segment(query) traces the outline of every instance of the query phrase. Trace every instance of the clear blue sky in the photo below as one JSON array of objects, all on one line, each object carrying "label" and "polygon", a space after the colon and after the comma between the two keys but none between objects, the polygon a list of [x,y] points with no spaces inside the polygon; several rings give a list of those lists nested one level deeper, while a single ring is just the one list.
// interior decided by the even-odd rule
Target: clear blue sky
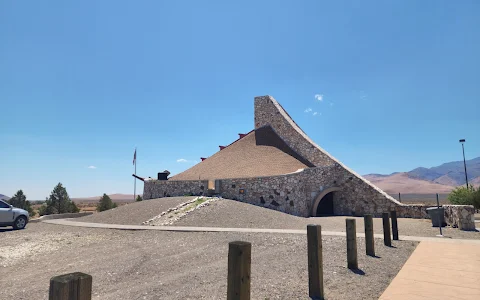
[{"label": "clear blue sky", "polygon": [[[480,0],[449,1],[429,0],[417,1],[147,1],[22,1],[0,0],[0,193],[11,196],[17,189],[23,189],[29,199],[45,199],[58,181],[65,185],[71,197],[95,196],[104,193],[133,193],[132,160],[134,148],[138,147],[138,175],[155,177],[157,172],[167,169],[175,174],[191,166],[202,156],[209,156],[237,138],[237,134],[253,129],[253,96],[268,94],[274,96],[312,139],[333,155],[361,174],[407,171],[419,166],[431,167],[448,161],[463,159],[458,139],[466,137],[466,159],[480,156]],[[144,186],[137,184],[137,191],[142,192]],[[314,95],[323,95],[320,102]]]}]

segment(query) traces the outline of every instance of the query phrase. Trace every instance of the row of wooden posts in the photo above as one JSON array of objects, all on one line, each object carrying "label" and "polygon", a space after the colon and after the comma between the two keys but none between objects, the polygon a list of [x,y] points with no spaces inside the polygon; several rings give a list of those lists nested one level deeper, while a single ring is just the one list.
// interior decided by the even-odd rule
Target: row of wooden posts
[{"label": "row of wooden posts", "polygon": [[[251,265],[251,243],[242,241],[229,242],[228,263],[227,294],[227,300],[250,300]],[[92,300],[92,276],[84,273],[76,272],[63,275],[52,277],[50,281],[49,300]],[[324,299],[322,237],[320,225],[307,225],[308,255],[309,297],[313,299]],[[347,265],[349,269],[358,270],[356,234],[356,220],[351,218],[346,218],[346,225],[347,249]],[[375,256],[373,221],[373,215],[365,215],[364,220],[366,251],[366,255]],[[382,217],[384,237],[384,245],[391,247],[391,237],[389,213],[383,213]],[[390,214],[392,220],[391,227],[392,225],[393,240],[398,240],[398,229],[396,212],[392,211]]]}]

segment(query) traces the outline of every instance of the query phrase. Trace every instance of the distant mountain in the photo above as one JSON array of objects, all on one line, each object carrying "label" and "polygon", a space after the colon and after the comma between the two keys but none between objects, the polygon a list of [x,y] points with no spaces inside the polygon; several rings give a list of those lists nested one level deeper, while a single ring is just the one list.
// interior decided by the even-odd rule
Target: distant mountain
[{"label": "distant mountain", "polygon": [[[436,193],[449,193],[455,186],[465,185],[465,174],[463,161],[456,161],[442,164],[442,165],[430,168],[419,167],[408,172],[402,173],[396,172],[389,175],[375,174],[370,174],[363,176],[368,180],[388,193],[419,193],[423,194]],[[468,179],[470,183],[477,186],[480,185],[480,157],[466,161]]]},{"label": "distant mountain", "polygon": [[[409,177],[413,178],[426,180],[431,181],[442,184],[449,183],[455,186],[465,184],[465,176],[464,165],[463,161],[456,161],[454,162],[445,163],[439,166],[430,168],[422,168],[424,167],[417,168],[407,173]],[[467,174],[470,181],[480,177],[480,157],[466,161],[467,169]]]},{"label": "distant mountain", "polygon": [[0,200],[8,200],[11,198],[7,196],[5,196],[7,195],[0,194]]},{"label": "distant mountain", "polygon": [[375,185],[382,189],[384,191],[390,194],[404,193],[413,194],[411,193],[420,194],[449,193],[454,187],[452,186],[435,183],[431,181],[422,180],[420,179],[410,178],[407,173],[398,173],[398,172],[391,175],[377,175],[371,174],[363,176],[365,178]]}]

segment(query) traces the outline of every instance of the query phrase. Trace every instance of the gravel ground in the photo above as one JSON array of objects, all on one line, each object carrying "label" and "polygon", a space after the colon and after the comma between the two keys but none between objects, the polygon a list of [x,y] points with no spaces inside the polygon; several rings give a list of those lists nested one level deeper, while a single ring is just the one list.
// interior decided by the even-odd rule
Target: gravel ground
[{"label": "gravel ground", "polygon": [[76,219],[75,221],[112,224],[133,225],[141,225],[141,223],[161,214],[162,212],[174,207],[184,202],[194,199],[196,197],[169,197],[165,198],[155,199],[132,203],[121,206],[117,208],[99,213],[95,213],[92,215]]},{"label": "gravel ground", "polygon": [[[160,232],[154,231],[127,231],[81,228],[41,223],[35,223],[20,231],[1,230],[0,235],[0,261],[4,264],[0,278],[0,299],[47,299],[49,279],[53,276],[76,271],[84,272],[93,275],[93,299],[109,300],[126,299],[226,299],[228,241],[242,240],[252,242],[252,299],[308,299],[307,243],[305,235],[271,234]],[[323,247],[325,294],[328,299],[375,299],[379,297],[416,247],[417,243],[404,241],[394,242],[394,248],[384,247],[381,240],[376,240],[376,258],[364,255],[364,240],[358,237],[359,268],[366,274],[356,274],[346,268],[346,243],[344,237],[323,236]],[[23,254],[17,255],[17,250]]]},{"label": "gravel ground", "polygon": [[[249,228],[292,229],[304,229],[309,224],[318,224],[322,225],[322,230],[331,231],[345,231],[345,218],[353,218],[344,216],[303,218],[249,204],[231,200],[222,199],[210,204],[210,205],[194,211],[190,213],[185,217],[173,223],[172,226],[195,226],[218,227]],[[439,229],[431,226],[431,220],[427,219],[418,219],[398,218],[399,235],[433,237],[439,234]],[[454,228],[447,227],[442,229],[444,236],[452,238],[471,239],[480,239],[480,232],[464,231]],[[374,218],[374,231],[379,234],[383,233],[382,218]],[[364,228],[363,217],[352,217],[356,219],[357,232],[363,232]]]}]

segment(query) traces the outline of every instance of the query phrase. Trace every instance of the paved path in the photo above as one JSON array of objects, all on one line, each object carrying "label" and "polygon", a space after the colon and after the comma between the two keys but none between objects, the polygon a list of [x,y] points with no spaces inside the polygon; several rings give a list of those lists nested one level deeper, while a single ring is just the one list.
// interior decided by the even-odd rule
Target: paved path
[{"label": "paved path", "polygon": [[[45,220],[44,223],[81,227],[129,230],[150,230],[167,231],[190,232],[230,232],[253,233],[270,233],[293,234],[306,234],[306,229],[302,230],[290,229],[271,229],[249,228],[233,228],[211,227],[191,227],[169,226],[128,225],[95,223],[73,221],[73,219],[57,219],[53,220]],[[434,237],[402,236],[400,236],[400,240],[421,241],[441,242],[448,243],[475,244],[480,245],[480,240],[454,239]],[[322,235],[337,236],[346,236],[346,232],[322,231]],[[375,238],[383,238],[383,234],[374,234]],[[358,232],[357,237],[365,237],[364,233]]]},{"label": "paved path", "polygon": [[480,299],[480,245],[459,243],[442,244],[440,248],[437,243],[433,243],[429,241],[423,241],[418,246],[389,286],[384,292],[380,298],[381,300],[406,299],[412,300],[437,299]]}]

